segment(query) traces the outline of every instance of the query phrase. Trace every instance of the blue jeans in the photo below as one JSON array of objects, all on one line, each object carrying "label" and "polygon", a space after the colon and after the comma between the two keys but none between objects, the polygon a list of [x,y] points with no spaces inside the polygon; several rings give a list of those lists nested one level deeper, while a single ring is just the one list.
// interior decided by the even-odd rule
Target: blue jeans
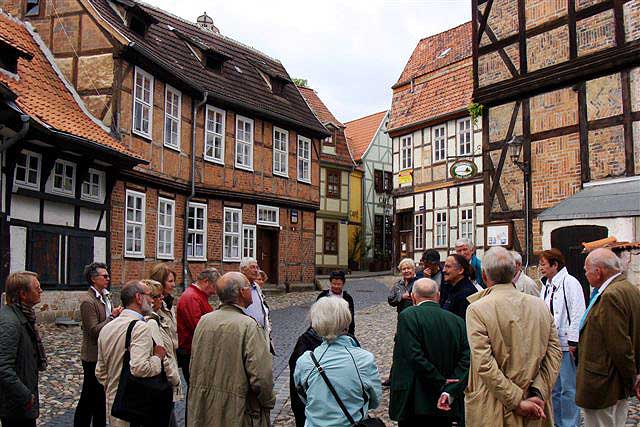
[{"label": "blue jeans", "polygon": [[552,399],[554,415],[554,421],[555,427],[578,427],[580,424],[580,412],[575,402],[576,380],[576,366],[572,355],[567,351],[563,351],[563,355],[561,363],[559,375],[552,391]]}]

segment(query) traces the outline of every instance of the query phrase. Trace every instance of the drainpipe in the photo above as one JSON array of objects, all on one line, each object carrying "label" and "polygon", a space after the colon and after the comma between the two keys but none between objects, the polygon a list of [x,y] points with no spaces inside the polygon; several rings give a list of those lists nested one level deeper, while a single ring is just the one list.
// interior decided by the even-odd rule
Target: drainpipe
[{"label": "drainpipe", "polygon": [[13,136],[5,139],[4,143],[0,144],[0,153],[3,153],[16,143],[22,139],[27,133],[29,129],[30,125],[30,116],[21,113],[20,118],[22,122],[22,128]]},{"label": "drainpipe", "polygon": [[204,91],[202,100],[196,103],[195,98],[192,102],[192,133],[191,156],[191,168],[190,177],[191,191],[185,202],[184,221],[183,252],[183,290],[189,286],[191,278],[187,259],[187,247],[188,225],[188,205],[195,195],[195,163],[196,157],[195,152],[196,148],[197,112],[200,107],[207,101],[208,95],[208,91]]}]

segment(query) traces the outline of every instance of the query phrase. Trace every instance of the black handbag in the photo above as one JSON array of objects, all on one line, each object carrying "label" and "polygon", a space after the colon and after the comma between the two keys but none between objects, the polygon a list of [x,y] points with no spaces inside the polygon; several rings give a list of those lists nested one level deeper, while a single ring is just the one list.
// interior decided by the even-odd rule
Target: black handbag
[{"label": "black handbag", "polygon": [[[385,427],[384,423],[380,418],[364,417],[360,422],[356,422],[348,411],[341,399],[339,397],[335,389],[331,383],[323,369],[315,357],[312,350],[310,356],[324,381],[329,389],[329,390],[340,407],[352,427]],[[365,404],[368,400],[367,394],[365,393],[363,384],[360,378]],[[357,372],[357,365],[356,370]]]},{"label": "black handbag", "polygon": [[111,415],[117,418],[144,426],[168,426],[173,408],[173,389],[166,376],[163,362],[161,362],[161,374],[151,377],[141,378],[133,376],[130,371],[130,346],[132,330],[138,320],[134,320],[128,326],[125,343],[125,350],[119,384],[111,411]]}]

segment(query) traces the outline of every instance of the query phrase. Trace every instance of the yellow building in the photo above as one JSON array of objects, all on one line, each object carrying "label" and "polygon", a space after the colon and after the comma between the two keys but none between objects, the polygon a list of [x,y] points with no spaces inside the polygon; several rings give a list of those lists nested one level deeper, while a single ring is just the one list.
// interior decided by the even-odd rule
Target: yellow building
[{"label": "yellow building", "polygon": [[362,263],[362,259],[365,254],[366,250],[364,231],[362,227],[363,209],[363,199],[362,190],[364,171],[360,168],[356,168],[351,173],[349,179],[349,210],[348,229],[349,237],[348,250],[349,254],[348,263],[349,270],[359,270],[363,268]]}]

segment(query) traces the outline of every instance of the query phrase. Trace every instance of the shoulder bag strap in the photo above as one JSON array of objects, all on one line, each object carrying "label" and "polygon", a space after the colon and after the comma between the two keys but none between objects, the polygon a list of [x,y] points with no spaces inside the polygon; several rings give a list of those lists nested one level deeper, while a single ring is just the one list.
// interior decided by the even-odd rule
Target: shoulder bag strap
[{"label": "shoulder bag strap", "polygon": [[564,301],[565,306],[565,310],[568,321],[569,326],[571,326],[571,317],[569,312],[567,299],[566,292],[565,282],[566,276],[563,279],[562,285]]},{"label": "shoulder bag strap", "polygon": [[310,354],[312,360],[317,368],[319,373],[323,379],[330,391],[351,425],[355,425],[355,421],[348,411],[331,383],[328,378],[326,374],[315,357],[312,350]]},{"label": "shoulder bag strap", "polygon": [[[130,322],[127,330],[125,342],[125,351],[123,359],[123,363],[126,363],[127,367],[128,367],[130,359],[130,347],[132,331],[136,323],[140,320],[134,320]],[[164,362],[165,361],[161,360],[161,375],[165,375]],[[155,342],[152,337],[152,342],[155,347],[156,343]]]}]

